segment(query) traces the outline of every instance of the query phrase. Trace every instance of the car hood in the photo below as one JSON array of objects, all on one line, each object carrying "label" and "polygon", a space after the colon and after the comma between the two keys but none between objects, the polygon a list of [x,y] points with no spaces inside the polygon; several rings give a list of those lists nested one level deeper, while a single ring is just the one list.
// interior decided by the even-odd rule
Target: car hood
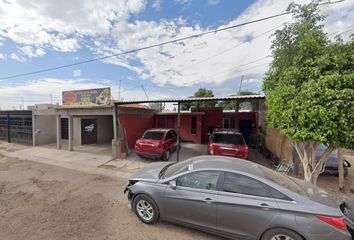
[{"label": "car hood", "polygon": [[156,163],[152,163],[147,165],[143,167],[135,173],[128,179],[131,180],[139,180],[155,182],[159,179],[159,174],[162,169],[168,165],[173,164],[170,162],[158,162]]}]

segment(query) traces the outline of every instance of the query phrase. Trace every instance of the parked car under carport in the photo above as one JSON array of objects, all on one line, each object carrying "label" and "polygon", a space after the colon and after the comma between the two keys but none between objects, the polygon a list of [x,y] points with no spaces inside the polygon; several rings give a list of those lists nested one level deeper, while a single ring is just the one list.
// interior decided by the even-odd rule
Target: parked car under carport
[{"label": "parked car under carport", "polygon": [[[330,155],[328,158],[324,167],[323,173],[326,173],[332,175],[338,176],[339,172],[338,171],[338,150],[334,150]],[[343,163],[344,177],[346,177],[349,173],[349,169],[351,166],[351,164],[346,160],[345,159]],[[323,144],[321,144],[317,152],[317,159],[324,153],[327,148],[327,146]]]}]

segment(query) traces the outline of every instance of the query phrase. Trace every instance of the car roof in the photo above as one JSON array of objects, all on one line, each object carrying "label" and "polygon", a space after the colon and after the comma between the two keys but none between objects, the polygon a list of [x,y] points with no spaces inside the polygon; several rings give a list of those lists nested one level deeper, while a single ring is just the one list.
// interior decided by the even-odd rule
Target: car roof
[{"label": "car roof", "polygon": [[214,131],[214,133],[230,134],[240,134],[239,130],[238,129],[228,128],[230,129],[222,128],[216,128]]},{"label": "car roof", "polygon": [[145,131],[148,132],[153,132],[151,131],[156,132],[166,132],[174,129],[166,128],[152,128],[154,129],[149,129]]},{"label": "car roof", "polygon": [[239,171],[254,175],[260,177],[264,178],[264,174],[262,170],[263,166],[260,165],[247,160],[240,159],[231,157],[227,157],[214,155],[206,155],[202,156],[198,156],[190,159],[192,166],[193,164],[193,169],[197,170],[200,169],[223,169]]}]

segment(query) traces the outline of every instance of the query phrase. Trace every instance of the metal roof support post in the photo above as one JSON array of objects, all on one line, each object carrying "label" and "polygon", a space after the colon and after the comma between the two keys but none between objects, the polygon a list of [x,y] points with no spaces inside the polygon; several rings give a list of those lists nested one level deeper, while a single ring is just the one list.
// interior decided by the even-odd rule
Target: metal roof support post
[{"label": "metal roof support post", "polygon": [[179,160],[180,147],[181,149],[180,144],[180,102],[178,102],[177,111],[177,115],[178,113],[177,118],[177,163]]},{"label": "metal roof support post", "polygon": [[118,118],[119,110],[118,112],[118,107],[115,103],[113,118],[113,131],[114,138],[112,142],[112,154],[114,158],[117,158],[117,148],[118,134],[117,130],[118,124]]},{"label": "metal roof support post", "polygon": [[7,139],[9,144],[11,141],[11,140],[10,133],[11,135],[10,128],[11,123],[10,118],[10,114],[11,113],[7,112]]}]

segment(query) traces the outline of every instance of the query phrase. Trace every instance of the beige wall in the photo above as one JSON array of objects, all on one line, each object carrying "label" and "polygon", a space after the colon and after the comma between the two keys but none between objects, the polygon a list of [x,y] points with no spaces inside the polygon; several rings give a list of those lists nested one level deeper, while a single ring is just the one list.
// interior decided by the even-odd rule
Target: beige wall
[{"label": "beige wall", "polygon": [[79,118],[73,118],[73,144],[76,145],[81,145],[81,119]]},{"label": "beige wall", "polygon": [[267,127],[266,129],[265,144],[268,150],[269,150],[274,154],[280,159],[282,160],[286,160],[292,163],[293,161],[293,149],[290,140],[286,137],[280,134],[280,132],[278,129]]},{"label": "beige wall", "polygon": [[57,142],[56,141],[56,116],[54,115],[38,115],[34,117],[34,126],[33,130],[34,140],[34,144],[35,146],[48,144]]},{"label": "beige wall", "polygon": [[97,142],[98,144],[107,143],[111,143],[111,142],[113,138],[113,117],[109,115],[104,115],[102,116],[82,116],[81,118],[75,117],[73,119],[73,141],[74,145],[80,145],[82,144],[81,127],[81,119],[96,119],[97,121]]}]

